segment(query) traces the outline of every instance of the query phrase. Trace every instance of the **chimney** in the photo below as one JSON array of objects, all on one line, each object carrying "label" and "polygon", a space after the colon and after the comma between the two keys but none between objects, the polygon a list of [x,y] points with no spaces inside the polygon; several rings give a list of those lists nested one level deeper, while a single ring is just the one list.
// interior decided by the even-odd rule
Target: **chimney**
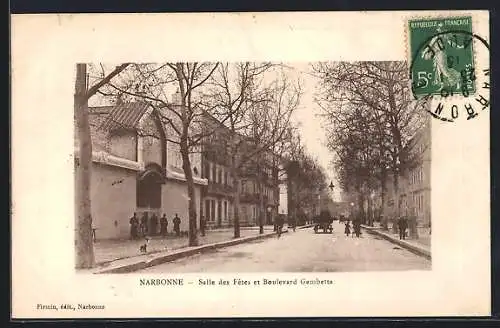
[{"label": "chimney", "polygon": [[172,103],[175,105],[181,105],[181,95],[178,87],[176,91],[172,96]]}]

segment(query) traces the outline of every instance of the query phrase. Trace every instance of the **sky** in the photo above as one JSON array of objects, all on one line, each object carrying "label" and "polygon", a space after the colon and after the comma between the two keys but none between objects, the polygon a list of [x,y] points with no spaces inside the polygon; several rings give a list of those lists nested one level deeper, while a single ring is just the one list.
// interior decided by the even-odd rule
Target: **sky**
[{"label": "sky", "polygon": [[330,165],[333,155],[326,146],[326,140],[325,130],[323,129],[321,119],[316,115],[321,113],[319,106],[314,102],[314,97],[318,80],[310,74],[310,63],[295,63],[293,64],[287,64],[295,69],[303,82],[304,90],[300,108],[298,109],[293,118],[296,123],[300,123],[300,128],[301,137],[309,153],[318,159],[319,162],[324,169],[328,179],[327,183],[333,182],[335,187],[333,193],[331,193],[333,200],[340,201],[340,191],[333,171]]}]

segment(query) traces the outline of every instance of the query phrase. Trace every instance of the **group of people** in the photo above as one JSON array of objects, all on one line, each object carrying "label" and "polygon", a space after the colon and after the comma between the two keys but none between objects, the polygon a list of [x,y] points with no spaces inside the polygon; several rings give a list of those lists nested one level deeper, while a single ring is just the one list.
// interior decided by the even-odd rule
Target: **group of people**
[{"label": "group of people", "polygon": [[344,231],[346,236],[352,235],[354,238],[354,234],[358,239],[360,237],[361,233],[361,221],[358,219],[354,219],[352,222],[352,226],[353,230],[351,232],[351,225],[350,220],[347,220],[345,224],[345,229]]},{"label": "group of people", "polygon": [[[136,239],[147,236],[155,236],[160,235],[164,237],[168,234],[168,220],[165,213],[159,220],[155,213],[150,218],[147,212],[144,212],[140,220],[137,216],[137,213],[134,213],[129,222],[130,224],[130,235],[132,239]],[[180,234],[180,226],[181,220],[176,213],[172,221],[174,226],[173,229],[177,236],[181,235]],[[160,228],[158,232],[158,222]]]}]

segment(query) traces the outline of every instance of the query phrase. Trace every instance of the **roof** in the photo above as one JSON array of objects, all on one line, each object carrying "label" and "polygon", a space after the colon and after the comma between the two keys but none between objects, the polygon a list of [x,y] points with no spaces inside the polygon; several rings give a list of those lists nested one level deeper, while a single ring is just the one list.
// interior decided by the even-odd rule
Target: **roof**
[{"label": "roof", "polygon": [[91,114],[98,114],[107,115],[106,117],[102,122],[99,128],[105,130],[112,130],[124,128],[127,129],[136,129],[140,120],[147,111],[149,104],[136,102],[132,102],[130,103],[123,103],[112,106],[108,106],[94,107],[90,109]]}]

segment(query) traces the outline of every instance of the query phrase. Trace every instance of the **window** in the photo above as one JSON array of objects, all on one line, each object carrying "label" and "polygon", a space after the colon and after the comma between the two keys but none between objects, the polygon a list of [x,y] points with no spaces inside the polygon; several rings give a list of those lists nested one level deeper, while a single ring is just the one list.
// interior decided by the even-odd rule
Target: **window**
[{"label": "window", "polygon": [[227,220],[228,218],[228,210],[227,201],[224,201],[224,220]]},{"label": "window", "polygon": [[222,200],[219,200],[217,206],[217,219],[219,224],[222,219]]},{"label": "window", "polygon": [[216,165],[212,163],[212,180],[213,182],[217,182],[216,179]]},{"label": "window", "polygon": [[224,184],[227,185],[228,185],[228,172],[226,171],[224,175]]},{"label": "window", "polygon": [[222,183],[221,184],[223,183],[222,178],[222,170],[221,168],[218,172],[218,183]]},{"label": "window", "polygon": [[215,219],[215,200],[211,200],[211,221],[214,221]]},{"label": "window", "polygon": [[205,220],[210,221],[211,221],[210,204],[210,200],[206,199],[208,200],[205,200]]},{"label": "window", "polygon": [[204,167],[203,178],[205,178],[209,179],[210,173],[210,168],[209,163],[205,163]]}]

